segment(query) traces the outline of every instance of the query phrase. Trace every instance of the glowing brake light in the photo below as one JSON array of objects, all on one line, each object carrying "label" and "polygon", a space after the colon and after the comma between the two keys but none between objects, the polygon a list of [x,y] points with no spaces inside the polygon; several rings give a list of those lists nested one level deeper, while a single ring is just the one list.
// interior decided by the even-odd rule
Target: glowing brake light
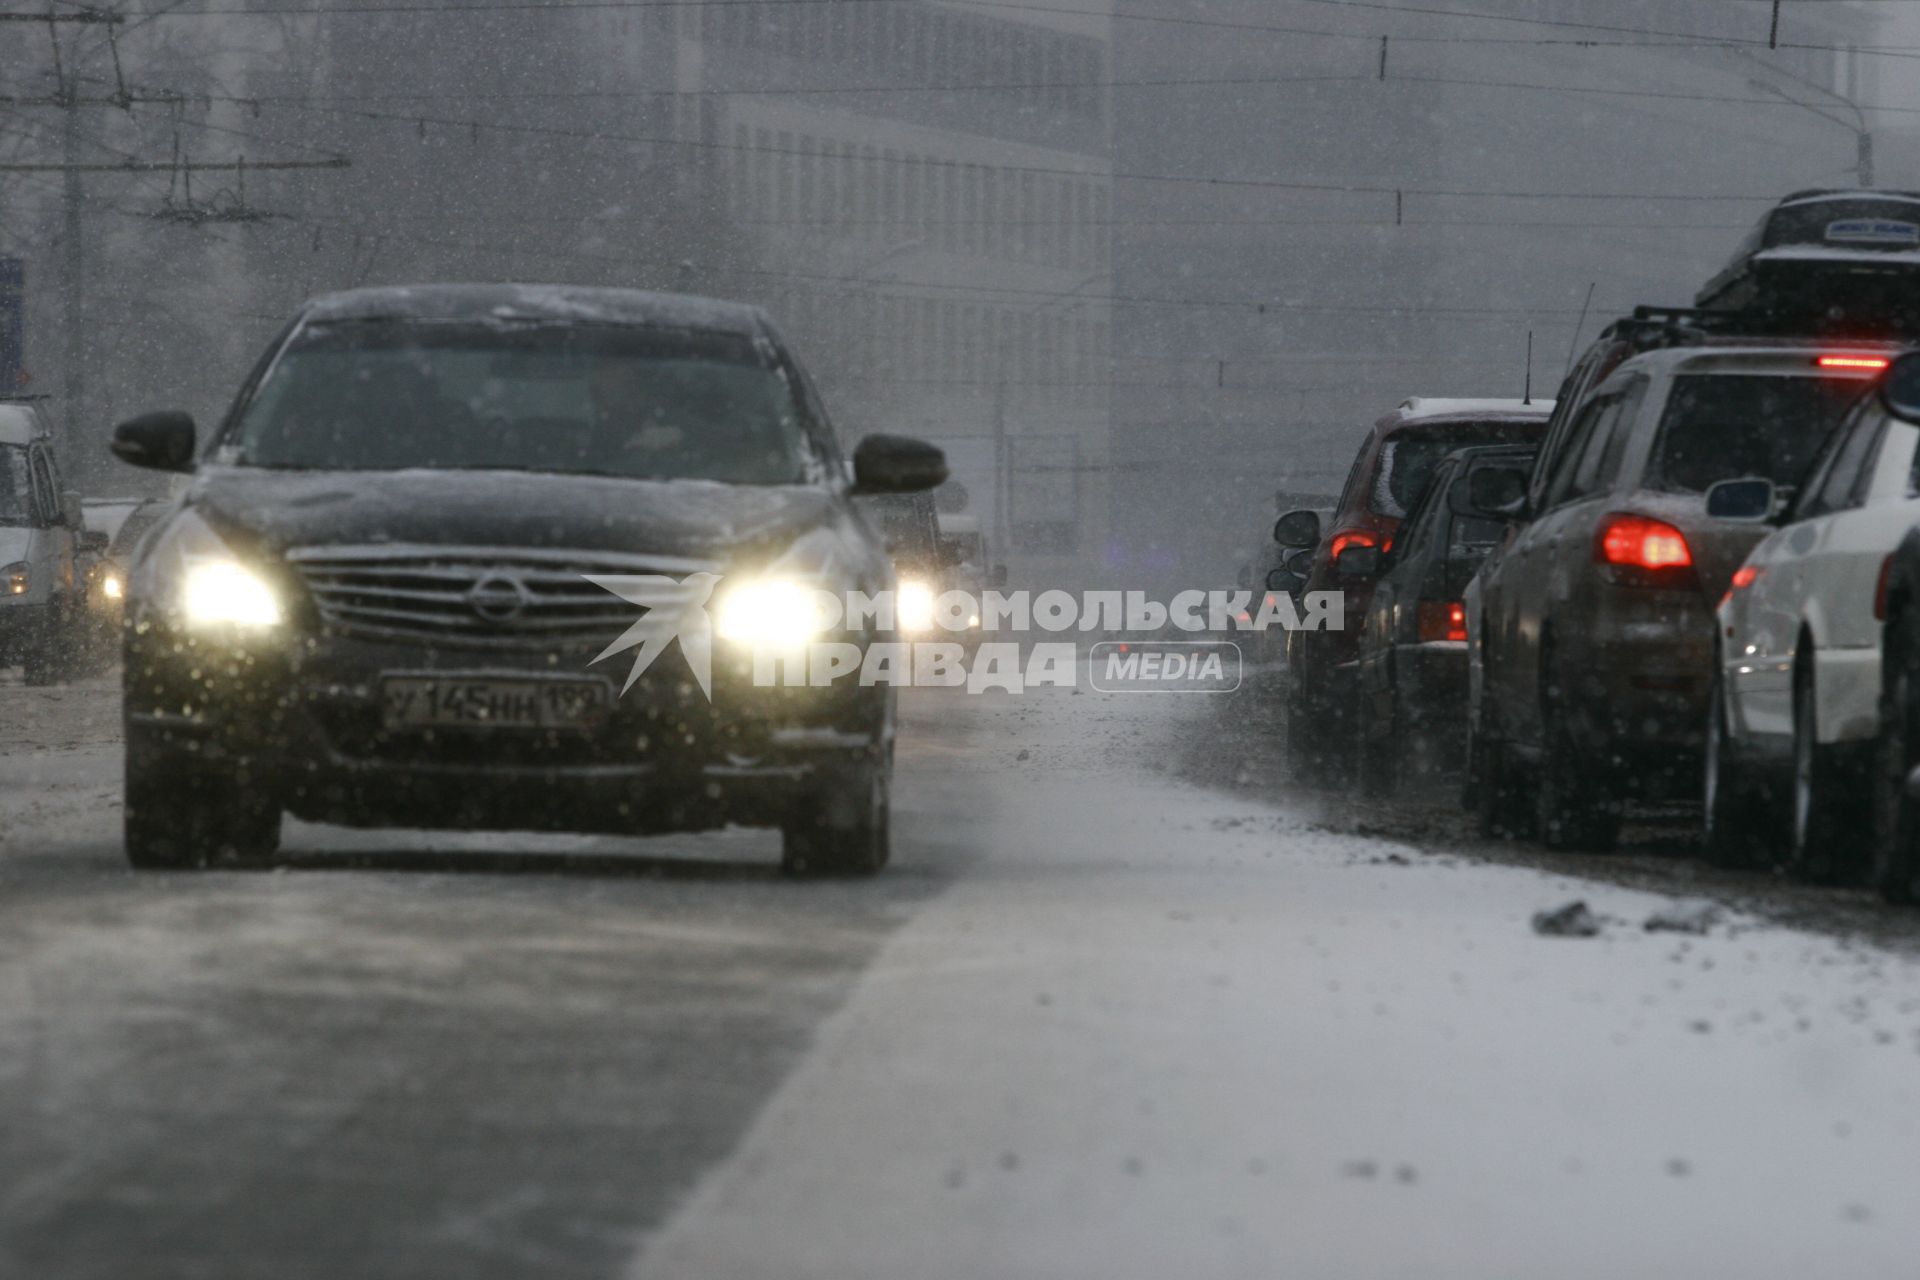
[{"label": "glowing brake light", "polygon": [[1448,641],[1463,642],[1467,640],[1464,606],[1461,602],[1421,602],[1418,607],[1418,638],[1420,642]]},{"label": "glowing brake light", "polygon": [[1736,590],[1743,589],[1751,585],[1760,575],[1760,569],[1751,565],[1743,565],[1732,574],[1731,587]]},{"label": "glowing brake light", "polygon": [[1889,357],[1875,356],[1824,355],[1817,358],[1816,363],[1818,368],[1832,370],[1852,370],[1878,372],[1886,369],[1891,362]]},{"label": "glowing brake light", "polygon": [[1336,560],[1348,546],[1373,547],[1378,546],[1378,539],[1373,531],[1365,529],[1350,529],[1335,533],[1331,539],[1329,555],[1331,559]]},{"label": "glowing brake light", "polygon": [[1694,564],[1690,549],[1683,532],[1666,522],[1636,515],[1616,514],[1608,517],[1599,531],[1595,546],[1595,558],[1603,564],[1646,570],[1659,570],[1689,568]]}]

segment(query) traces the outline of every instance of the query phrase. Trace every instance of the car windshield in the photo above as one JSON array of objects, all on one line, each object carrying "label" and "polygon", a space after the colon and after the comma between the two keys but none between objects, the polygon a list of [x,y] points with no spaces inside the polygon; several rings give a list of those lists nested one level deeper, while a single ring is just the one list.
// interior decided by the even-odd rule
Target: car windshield
[{"label": "car windshield", "polygon": [[1537,438],[1543,427],[1538,423],[1508,420],[1492,420],[1404,430],[1387,438],[1382,447],[1369,509],[1378,514],[1402,518],[1422,493],[1442,458],[1465,446],[1517,443]]},{"label": "car windshield", "polygon": [[235,439],[242,463],[259,467],[356,470],[447,468],[559,472],[768,485],[802,481],[806,456],[798,406],[790,382],[761,346],[746,336],[603,326],[366,322],[309,326],[294,337],[242,414]]},{"label": "car windshield", "polygon": [[914,557],[930,555],[938,538],[935,512],[930,498],[922,494],[863,496],[858,504],[881,534],[889,551],[897,557]]},{"label": "car windshield", "polygon": [[1646,486],[1666,491],[1700,493],[1722,479],[1763,476],[1778,485],[1797,484],[1825,441],[1863,389],[1859,381],[1791,375],[1700,374],[1677,377],[1667,403],[1647,471]]},{"label": "car windshield", "polygon": [[27,448],[16,445],[0,445],[0,525],[25,525],[32,522],[32,501]]}]

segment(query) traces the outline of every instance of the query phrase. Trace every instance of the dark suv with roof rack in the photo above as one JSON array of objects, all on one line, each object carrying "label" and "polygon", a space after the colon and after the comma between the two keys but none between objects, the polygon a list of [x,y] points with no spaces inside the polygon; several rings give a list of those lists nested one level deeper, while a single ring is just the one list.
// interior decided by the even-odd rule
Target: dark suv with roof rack
[{"label": "dark suv with roof rack", "polygon": [[1515,527],[1468,587],[1465,603],[1469,644],[1469,800],[1489,834],[1539,831],[1551,845],[1603,849],[1615,840],[1624,798],[1695,795],[1712,667],[1713,607],[1759,534],[1752,523],[1713,518],[1706,509],[1705,491],[1720,480],[1756,475],[1790,490],[1828,433],[1899,348],[1891,343],[1833,343],[1752,333],[1768,326],[1752,317],[1645,309],[1609,328],[1569,376],[1524,495],[1481,513],[1505,518]]}]

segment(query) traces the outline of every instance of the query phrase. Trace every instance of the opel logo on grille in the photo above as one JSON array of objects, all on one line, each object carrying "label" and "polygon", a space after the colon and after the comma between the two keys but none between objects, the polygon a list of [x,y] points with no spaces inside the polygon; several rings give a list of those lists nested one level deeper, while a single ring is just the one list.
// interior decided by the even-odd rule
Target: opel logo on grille
[{"label": "opel logo on grille", "polygon": [[517,620],[533,602],[532,593],[523,581],[516,576],[500,573],[491,573],[480,578],[466,593],[467,603],[481,619],[494,624],[506,624]]}]

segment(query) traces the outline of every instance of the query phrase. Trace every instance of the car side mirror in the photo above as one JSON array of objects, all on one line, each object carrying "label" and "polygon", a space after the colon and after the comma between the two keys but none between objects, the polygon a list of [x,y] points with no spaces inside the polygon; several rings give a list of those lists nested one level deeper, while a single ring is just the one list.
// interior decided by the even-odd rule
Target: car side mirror
[{"label": "car side mirror", "polygon": [[1342,582],[1364,581],[1378,576],[1383,557],[1379,547],[1352,545],[1342,549],[1334,564],[1336,578]]},{"label": "car side mirror", "polygon": [[1304,589],[1306,581],[1304,577],[1288,568],[1276,568],[1268,572],[1266,579],[1266,587],[1268,591],[1292,596],[1296,596]]},{"label": "car side mirror", "polygon": [[131,465],[156,470],[186,473],[193,471],[196,442],[196,425],[191,415],[183,411],[165,410],[141,415],[118,424],[113,432],[109,447],[116,458]]},{"label": "car side mirror", "polygon": [[1763,478],[1742,478],[1717,482],[1708,488],[1705,498],[1707,515],[1712,518],[1747,522],[1764,522],[1771,518],[1775,510],[1776,492],[1772,482]]},{"label": "car side mirror", "polygon": [[1510,467],[1481,467],[1470,472],[1463,485],[1457,481],[1448,494],[1449,508],[1455,516],[1512,522],[1526,517],[1527,477],[1524,472]]},{"label": "car side mirror", "polygon": [[1907,422],[1920,424],[1920,353],[1910,353],[1894,360],[1882,376],[1879,386],[1879,396],[1882,406],[1895,417]]},{"label": "car side mirror", "polygon": [[77,536],[76,545],[80,551],[96,554],[104,553],[109,547],[109,536],[103,531],[96,531],[90,530],[82,532]]},{"label": "car side mirror", "polygon": [[852,492],[856,495],[868,495],[919,492],[935,488],[947,479],[949,472],[944,452],[936,446],[913,438],[882,434],[870,434],[860,441],[853,454],[854,482]]},{"label": "car side mirror", "polygon": [[85,513],[81,495],[78,491],[68,490],[60,493],[60,522],[67,528],[77,533],[85,529]]},{"label": "car side mirror", "polygon": [[1319,514],[1312,510],[1302,509],[1289,512],[1279,518],[1273,529],[1273,540],[1280,545],[1291,547],[1305,547],[1317,545],[1321,539],[1321,524]]}]

